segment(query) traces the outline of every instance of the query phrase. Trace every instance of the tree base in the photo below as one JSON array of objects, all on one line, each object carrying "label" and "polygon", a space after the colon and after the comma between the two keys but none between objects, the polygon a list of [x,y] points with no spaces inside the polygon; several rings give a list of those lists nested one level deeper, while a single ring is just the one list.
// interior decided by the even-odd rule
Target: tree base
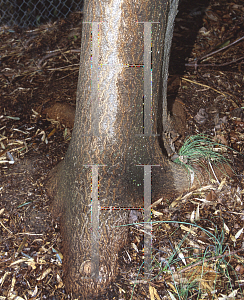
[{"label": "tree base", "polygon": [[[85,210],[79,205],[72,211],[73,219],[69,218],[67,202],[67,198],[62,198],[58,192],[58,188],[65,169],[65,161],[61,161],[51,172],[46,186],[49,196],[54,199],[52,207],[55,216],[61,216],[60,222],[61,224],[61,231],[63,239],[63,247],[64,265],[63,263],[65,278],[64,280],[67,291],[75,298],[80,299],[90,299],[105,292],[106,288],[116,277],[117,273],[118,257],[119,252],[127,242],[128,226],[122,226],[128,224],[129,211],[121,210],[102,210],[99,215],[100,223],[99,256],[99,278],[94,278],[93,273],[94,266],[91,257],[92,247],[90,221],[90,210]],[[163,195],[164,197],[181,193],[179,192],[187,191],[203,184],[210,174],[200,169],[197,177],[195,176],[191,184],[190,177],[186,170],[180,166],[172,162],[168,162],[168,166],[174,176],[169,178],[174,179],[174,184],[175,188],[165,193],[161,189],[161,194],[155,195],[155,201]],[[152,177],[157,179],[157,185],[162,186],[159,173]],[[212,177],[216,176],[220,179],[223,173],[216,171]],[[226,165],[227,169],[227,173],[230,173],[230,167]],[[83,217],[79,217],[83,213]],[[79,220],[77,224],[78,216]]]}]

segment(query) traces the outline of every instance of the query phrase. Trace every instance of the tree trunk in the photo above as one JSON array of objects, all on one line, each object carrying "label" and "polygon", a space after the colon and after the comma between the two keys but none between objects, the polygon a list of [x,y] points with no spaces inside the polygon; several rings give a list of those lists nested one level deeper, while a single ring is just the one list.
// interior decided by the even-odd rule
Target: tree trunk
[{"label": "tree trunk", "polygon": [[[106,287],[116,276],[118,253],[127,240],[127,227],[115,227],[128,223],[128,210],[99,210],[99,219],[91,219],[91,208],[95,213],[96,183],[99,177],[99,207],[126,207],[143,206],[144,181],[144,169],[141,165],[158,165],[152,167],[152,202],[163,196],[189,189],[190,181],[187,172],[164,157],[159,144],[159,139],[168,122],[166,96],[169,54],[173,32],[173,24],[179,0],[126,1],[114,0],[100,0],[98,1],[85,1],[79,75],[75,120],[72,138],[65,159],[56,167],[48,188],[49,193],[54,199],[54,212],[61,215],[61,230],[63,242],[65,281],[66,289],[71,292],[74,298],[89,299],[102,293]],[[91,231],[95,223],[99,221],[99,232]],[[152,65],[152,78],[147,84],[145,74],[151,73]],[[151,33],[152,49],[147,40]],[[152,99],[150,99],[151,81],[152,79]],[[144,114],[143,111],[143,94],[144,96]],[[98,277],[96,270],[98,264]]]}]

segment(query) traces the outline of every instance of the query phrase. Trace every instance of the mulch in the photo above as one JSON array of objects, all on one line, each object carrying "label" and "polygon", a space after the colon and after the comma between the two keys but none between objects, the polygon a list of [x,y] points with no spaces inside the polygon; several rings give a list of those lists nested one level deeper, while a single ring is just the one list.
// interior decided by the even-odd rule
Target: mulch
[{"label": "mulch", "polygon": [[[236,152],[243,153],[244,129],[243,58],[244,32],[244,4],[239,0],[230,2],[213,0],[206,6],[206,2],[185,0],[181,2],[176,20],[172,47],[168,93],[169,109],[178,102],[184,107],[186,127],[181,132],[181,136],[176,142],[177,150],[183,143],[184,137],[201,133],[211,135],[234,150],[229,155],[237,175],[234,179],[226,179],[220,183],[212,182],[201,189],[174,199],[161,200],[153,209],[153,254],[155,261],[153,273],[155,277],[150,283],[143,277],[141,265],[143,261],[143,229],[140,224],[130,227],[130,242],[122,251],[120,257],[120,275],[101,299],[169,299],[169,291],[175,295],[173,280],[180,285],[191,281],[192,273],[202,289],[206,290],[206,299],[211,296],[211,291],[216,290],[215,295],[227,295],[236,290],[235,299],[243,299],[244,268],[243,263],[243,224],[244,216],[243,193],[243,157]],[[70,107],[70,117],[74,111],[80,58],[80,42],[82,27],[82,14],[73,12],[67,20],[60,20],[35,28],[23,29],[16,27],[0,27],[0,91],[1,95],[0,112],[0,233],[0,299],[69,299],[63,283],[61,243],[58,220],[53,219],[50,212],[50,201],[47,196],[44,184],[48,173],[65,155],[72,134],[72,122],[66,120],[62,114],[62,105]],[[228,279],[214,267],[219,260],[227,262],[225,272],[229,274]],[[205,252],[208,265],[197,264],[197,258]],[[167,271],[162,271],[169,263],[169,257],[176,251],[170,266]],[[192,294],[181,298],[197,297],[193,288]],[[207,234],[206,230],[212,232],[216,238]],[[185,264],[193,263],[191,267],[185,267]],[[174,114],[177,118],[177,109],[173,109]],[[211,285],[217,279],[216,286]]]}]

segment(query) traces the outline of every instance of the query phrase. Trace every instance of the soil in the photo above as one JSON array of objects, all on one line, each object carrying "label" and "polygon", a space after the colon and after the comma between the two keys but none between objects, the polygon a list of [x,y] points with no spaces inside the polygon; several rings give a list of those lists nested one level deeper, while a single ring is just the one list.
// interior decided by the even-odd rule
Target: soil
[{"label": "soil", "polygon": [[[45,182],[48,173],[64,156],[71,137],[76,96],[80,55],[79,51],[82,26],[82,13],[73,13],[67,19],[30,29],[0,27],[1,44],[0,49],[0,166],[1,170],[0,185],[0,299],[38,299],[68,299],[63,282],[61,244],[58,221],[53,219],[50,212],[50,202],[45,189]],[[205,204],[201,208],[201,220],[198,225],[208,229],[214,223],[218,232],[222,232],[223,223],[230,229],[224,240],[225,250],[236,251],[244,248],[243,232],[233,241],[232,237],[243,228],[244,211],[243,198],[243,157],[236,152],[243,153],[244,139],[244,78],[243,73],[244,17],[244,6],[242,0],[224,1],[197,1],[183,0],[180,5],[175,25],[169,74],[168,94],[169,108],[176,121],[176,126],[180,136],[175,143],[177,151],[182,145],[185,137],[205,133],[236,151],[228,151],[232,165],[237,175],[234,179],[227,179],[220,188],[216,182],[202,194]],[[158,293],[162,298],[167,300],[168,278],[160,276],[150,283],[141,280],[137,282],[137,274],[143,259],[143,235],[138,227],[132,227],[130,231],[130,243],[120,254],[120,276],[108,289],[107,293],[98,299],[133,299],[148,299],[151,292]],[[162,253],[168,253],[183,239],[184,231],[177,222],[190,220],[192,212],[200,203],[191,194],[184,198],[168,200],[160,203],[155,208],[154,220],[164,221],[169,220],[176,221],[175,225],[165,223],[160,227],[155,227],[153,246],[158,252],[163,263]],[[243,282],[243,270],[237,258],[232,256],[231,267]],[[240,282],[236,300],[243,298],[243,286]],[[209,245],[203,232],[197,232],[199,238]],[[218,289],[223,295],[226,291],[226,286],[223,282]],[[243,252],[236,252],[243,259]],[[202,191],[197,191],[198,197]],[[234,282],[232,288],[236,287]]]}]

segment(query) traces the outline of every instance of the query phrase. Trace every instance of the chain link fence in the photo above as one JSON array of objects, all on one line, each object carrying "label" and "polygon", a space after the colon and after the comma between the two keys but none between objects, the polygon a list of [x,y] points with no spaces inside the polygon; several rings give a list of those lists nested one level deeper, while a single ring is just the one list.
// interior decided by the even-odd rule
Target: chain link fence
[{"label": "chain link fence", "polygon": [[66,18],[70,12],[82,11],[83,7],[83,0],[50,0],[52,1],[44,0],[0,0],[0,26],[10,26],[17,25],[20,27],[38,26],[43,23],[52,20],[60,18]]}]

